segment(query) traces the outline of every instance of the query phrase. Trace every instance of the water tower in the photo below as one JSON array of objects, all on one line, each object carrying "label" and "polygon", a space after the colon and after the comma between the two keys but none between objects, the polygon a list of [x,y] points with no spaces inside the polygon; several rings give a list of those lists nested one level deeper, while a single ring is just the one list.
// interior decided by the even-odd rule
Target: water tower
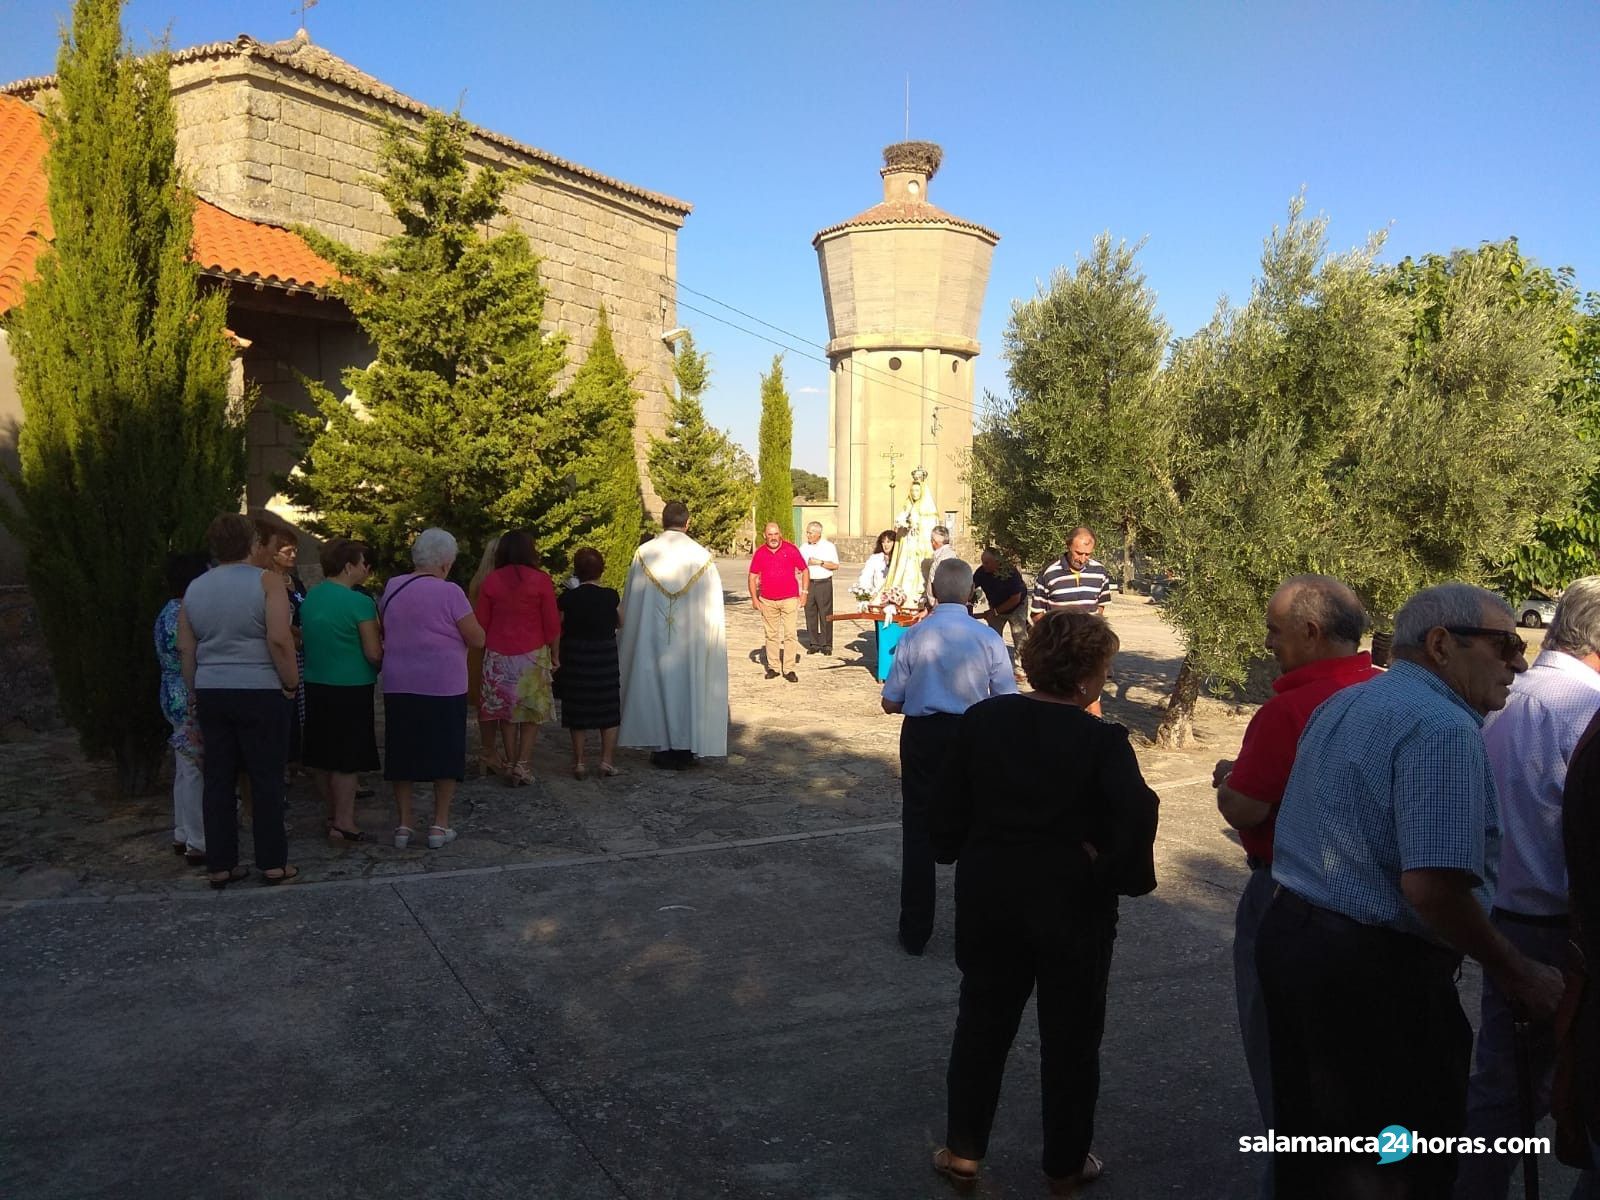
[{"label": "water tower", "polygon": [[973,434],[973,361],[980,351],[977,331],[997,233],[938,209],[928,201],[928,185],[942,161],[942,149],[933,143],[907,141],[884,149],[883,201],[848,220],[821,230],[813,240],[819,261],[830,336],[829,436],[831,468],[830,493],[837,506],[838,537],[869,539],[891,524],[892,513],[904,503],[911,470],[924,467],[939,510],[954,514],[956,538],[964,539],[971,506],[966,474]]}]

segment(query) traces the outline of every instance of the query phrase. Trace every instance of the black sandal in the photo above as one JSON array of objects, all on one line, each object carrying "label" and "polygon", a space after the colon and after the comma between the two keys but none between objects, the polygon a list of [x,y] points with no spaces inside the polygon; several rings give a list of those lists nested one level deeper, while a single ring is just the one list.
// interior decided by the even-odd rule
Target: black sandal
[{"label": "black sandal", "polygon": [[208,877],[208,882],[213,889],[222,890],[232,883],[240,881],[247,877],[249,873],[249,868],[243,865],[239,865],[226,872],[219,872],[211,873]]},{"label": "black sandal", "polygon": [[293,881],[299,877],[300,871],[298,867],[292,866],[286,866],[278,870],[280,874],[274,875],[269,872],[264,872],[262,877],[264,884],[274,886]]},{"label": "black sandal", "polygon": [[364,834],[360,831],[348,831],[330,823],[326,831],[329,838],[335,841],[350,843],[359,843],[367,840]]}]

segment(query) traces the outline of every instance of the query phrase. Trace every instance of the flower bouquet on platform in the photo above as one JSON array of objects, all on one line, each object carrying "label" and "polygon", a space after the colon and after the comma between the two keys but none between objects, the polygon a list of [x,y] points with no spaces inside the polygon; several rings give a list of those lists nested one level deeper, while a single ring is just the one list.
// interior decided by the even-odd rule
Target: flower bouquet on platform
[{"label": "flower bouquet on platform", "polygon": [[858,611],[865,612],[872,608],[874,600],[874,592],[870,589],[857,586],[851,589],[851,594],[858,603]]},{"label": "flower bouquet on platform", "polygon": [[906,607],[908,600],[905,590],[897,586],[887,588],[880,592],[877,601],[877,607],[883,609],[885,621],[893,621],[898,612]]}]

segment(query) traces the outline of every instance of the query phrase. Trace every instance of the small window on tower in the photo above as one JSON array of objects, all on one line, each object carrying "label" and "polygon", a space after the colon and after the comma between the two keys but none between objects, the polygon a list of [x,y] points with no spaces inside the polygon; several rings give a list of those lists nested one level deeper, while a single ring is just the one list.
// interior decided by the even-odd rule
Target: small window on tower
[{"label": "small window on tower", "polygon": [[901,369],[902,363],[900,357],[891,357],[888,363],[889,369],[893,371],[897,371]]},{"label": "small window on tower", "polygon": [[910,195],[915,196],[920,192],[920,184],[915,179],[907,182],[907,190]]},{"label": "small window on tower", "polygon": [[959,360],[952,360],[951,365],[952,373],[957,373],[960,365]]}]

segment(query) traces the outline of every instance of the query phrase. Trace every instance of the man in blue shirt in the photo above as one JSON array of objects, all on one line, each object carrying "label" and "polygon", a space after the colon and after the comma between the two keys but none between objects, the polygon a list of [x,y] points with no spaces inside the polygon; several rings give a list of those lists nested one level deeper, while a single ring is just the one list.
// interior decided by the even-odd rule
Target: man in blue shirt
[{"label": "man in blue shirt", "polygon": [[[1512,680],[1527,667],[1511,611],[1498,596],[1466,584],[1450,583],[1417,592],[1395,616],[1393,668],[1383,677],[1337,692],[1317,709],[1302,736],[1276,824],[1272,873],[1278,887],[1258,935],[1257,965],[1267,1011],[1276,1135],[1376,1139],[1391,1124],[1433,1139],[1463,1136],[1471,1032],[1454,986],[1462,955],[1474,957],[1521,1012],[1548,1019],[1562,993],[1561,973],[1522,954],[1487,920],[1487,896],[1494,887],[1498,837],[1495,790],[1480,731],[1484,715],[1505,705]],[[1418,1153],[1384,1166],[1372,1153],[1279,1153],[1274,1160],[1276,1195],[1308,1200],[1360,1197],[1449,1197],[1456,1158],[1448,1151]]]},{"label": "man in blue shirt", "polygon": [[932,932],[936,895],[936,874],[930,828],[930,806],[954,727],[967,708],[990,696],[1018,692],[1012,667],[1001,635],[971,618],[966,607],[973,591],[973,571],[963,560],[951,558],[940,562],[933,569],[930,592],[935,606],[929,615],[905,632],[897,646],[881,697],[885,713],[904,713],[900,742],[902,793],[903,858],[898,938],[907,953],[920,956]]},{"label": "man in blue shirt", "polygon": [[[1559,967],[1568,961],[1569,889],[1562,837],[1562,808],[1569,761],[1600,705],[1600,576],[1587,576],[1570,584],[1559,601],[1537,659],[1513,684],[1506,706],[1486,719],[1482,733],[1496,786],[1502,839],[1497,887],[1490,919],[1497,929],[1530,958]],[[1522,1133],[1513,1032],[1516,1014],[1493,978],[1484,979],[1474,1071],[1470,1081],[1466,1134],[1491,1140]],[[1517,1154],[1475,1155],[1464,1163],[1455,1200],[1506,1200]],[[1531,1028],[1529,1058],[1534,1120],[1549,1113],[1555,1062],[1555,1029],[1542,1023]]]}]

